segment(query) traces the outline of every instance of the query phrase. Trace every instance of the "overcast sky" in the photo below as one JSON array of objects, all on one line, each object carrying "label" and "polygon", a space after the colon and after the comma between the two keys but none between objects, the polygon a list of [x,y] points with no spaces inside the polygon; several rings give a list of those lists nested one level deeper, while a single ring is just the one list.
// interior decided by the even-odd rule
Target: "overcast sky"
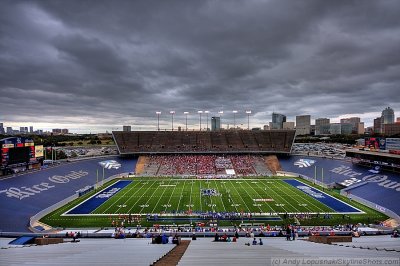
[{"label": "overcast sky", "polygon": [[[75,132],[94,132],[119,129],[124,125],[132,125],[134,130],[156,130],[157,124],[156,111],[161,111],[160,128],[171,128],[170,110],[175,110],[174,127],[185,124],[184,110],[190,112],[188,119],[189,128],[199,128],[199,110],[210,110],[210,117],[223,110],[223,127],[234,124],[232,110],[238,110],[235,124],[247,126],[246,110],[253,110],[250,119],[251,128],[269,123],[273,111],[286,114],[292,122],[297,114],[310,114],[312,118],[327,117],[337,122],[339,117],[360,116],[369,126],[387,105],[393,107],[396,116],[400,116],[400,1],[311,1],[248,1],[162,1],[98,1],[68,0],[30,1],[0,0],[0,121],[9,126],[32,125],[36,128],[66,127]],[[201,122],[206,123],[204,114]]]}]

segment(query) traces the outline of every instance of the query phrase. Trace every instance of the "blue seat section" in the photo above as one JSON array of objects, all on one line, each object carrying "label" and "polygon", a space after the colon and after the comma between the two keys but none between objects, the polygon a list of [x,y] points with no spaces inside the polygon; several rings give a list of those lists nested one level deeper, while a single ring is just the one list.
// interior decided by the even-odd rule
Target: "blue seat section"
[{"label": "blue seat section", "polygon": [[360,213],[361,211],[325,193],[303,183],[297,180],[291,179],[285,179],[284,181],[289,184],[322,203],[326,205],[332,209],[337,212],[350,213]]},{"label": "blue seat section", "polygon": [[124,188],[129,185],[132,181],[128,180],[121,180],[101,191],[97,193],[87,200],[73,209],[68,212],[67,214],[89,214],[97,208],[102,204],[119,192]]},{"label": "blue seat section", "polygon": [[37,237],[35,236],[21,236],[10,242],[8,243],[11,245],[24,245],[33,243],[35,238]]}]

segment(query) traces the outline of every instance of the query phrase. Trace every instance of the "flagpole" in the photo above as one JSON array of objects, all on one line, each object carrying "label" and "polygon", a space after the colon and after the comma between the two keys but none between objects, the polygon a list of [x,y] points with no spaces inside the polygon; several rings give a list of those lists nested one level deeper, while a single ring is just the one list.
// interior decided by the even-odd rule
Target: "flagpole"
[{"label": "flagpole", "polygon": [[315,165],[315,171],[314,180],[314,184],[316,184],[317,168]]},{"label": "flagpole", "polygon": [[98,182],[99,182],[98,177],[99,179],[99,175],[98,168],[96,170],[97,174],[96,185],[96,191],[99,185]]},{"label": "flagpole", "polygon": [[104,185],[104,166],[103,169],[103,174],[102,185]]}]

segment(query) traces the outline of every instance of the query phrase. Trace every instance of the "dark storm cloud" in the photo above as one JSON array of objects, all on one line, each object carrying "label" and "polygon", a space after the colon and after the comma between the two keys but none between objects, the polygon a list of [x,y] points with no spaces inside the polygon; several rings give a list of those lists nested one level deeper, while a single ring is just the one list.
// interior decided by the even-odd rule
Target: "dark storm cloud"
[{"label": "dark storm cloud", "polygon": [[161,127],[169,127],[169,110],[175,110],[176,125],[183,125],[183,111],[190,111],[189,122],[194,128],[199,119],[198,110],[211,110],[211,116],[224,109],[223,120],[232,124],[232,110],[239,110],[237,117],[239,124],[247,120],[243,110],[252,109],[252,124],[259,126],[268,123],[272,111],[284,113],[293,119],[295,115],[308,113],[315,117],[335,117],[347,114],[364,114],[367,122],[385,107],[390,106],[399,112],[400,108],[400,18],[400,5],[398,1],[66,1],[1,1],[0,6],[0,120],[10,122],[39,122],[73,124],[83,127],[110,129],[125,124],[139,125],[135,129],[155,129],[155,111],[162,110]]}]

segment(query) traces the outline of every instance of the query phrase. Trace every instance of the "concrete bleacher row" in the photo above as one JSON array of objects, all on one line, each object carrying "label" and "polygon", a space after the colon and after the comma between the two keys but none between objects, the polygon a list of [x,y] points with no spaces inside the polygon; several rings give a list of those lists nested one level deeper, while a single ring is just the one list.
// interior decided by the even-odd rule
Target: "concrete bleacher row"
[{"label": "concrete bleacher row", "polygon": [[176,246],[172,244],[159,245],[149,244],[152,239],[126,239],[122,240],[116,239],[81,239],[79,243],[65,243],[52,245],[21,247],[8,247],[4,246],[4,241],[2,241],[2,249],[0,249],[0,265],[149,265],[163,256]]},{"label": "concrete bleacher row", "polygon": [[295,134],[295,130],[247,131],[242,129],[237,131],[143,131],[135,131],[131,132],[115,131],[112,132],[120,154],[166,153],[203,153],[207,152],[220,153],[254,152],[263,153],[290,153]]},{"label": "concrete bleacher row", "polygon": [[[398,265],[399,253],[395,252],[352,248],[342,246],[321,244],[310,242],[303,240],[287,241],[282,238],[262,238],[264,245],[247,246],[245,243],[251,243],[253,239],[247,238],[239,238],[237,242],[224,243],[218,242],[212,242],[212,239],[198,239],[195,241],[191,241],[190,245],[181,259],[178,265],[256,265],[312,265],[306,260],[321,259],[372,259],[378,260],[391,259],[397,263],[391,263],[391,265]],[[399,239],[390,239],[390,235],[380,237],[366,237],[364,241],[378,244],[381,242],[390,242],[394,245],[399,245]],[[299,264],[285,262],[284,259],[300,259]],[[328,265],[348,265],[338,262],[337,264],[333,263]],[[361,265],[374,265],[365,263]],[[301,264],[304,258],[305,263]],[[314,265],[321,265],[315,262]],[[349,265],[355,265],[351,263]]]}]

